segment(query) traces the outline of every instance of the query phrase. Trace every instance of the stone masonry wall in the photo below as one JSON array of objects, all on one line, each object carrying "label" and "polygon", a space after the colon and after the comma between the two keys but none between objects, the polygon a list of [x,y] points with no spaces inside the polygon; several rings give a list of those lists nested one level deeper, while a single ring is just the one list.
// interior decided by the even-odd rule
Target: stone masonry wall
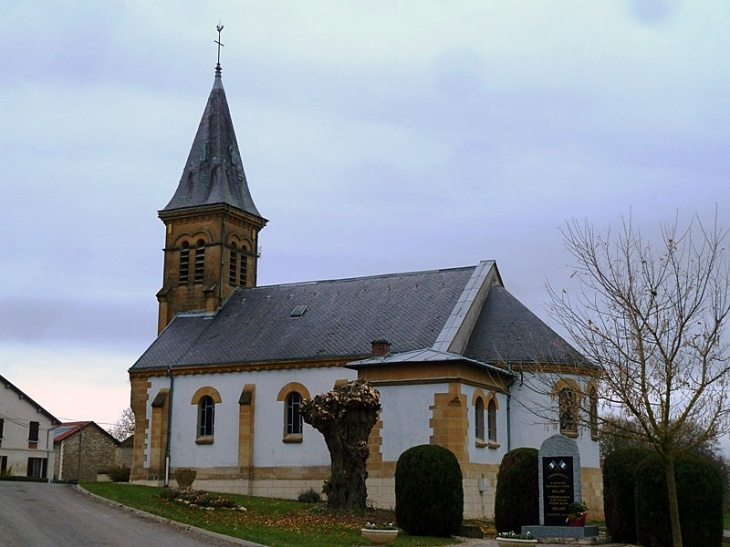
[{"label": "stone masonry wall", "polygon": [[104,471],[113,466],[115,461],[115,443],[109,436],[96,428],[87,426],[64,440],[62,451],[58,460],[60,467],[59,480],[95,481],[99,471]]}]

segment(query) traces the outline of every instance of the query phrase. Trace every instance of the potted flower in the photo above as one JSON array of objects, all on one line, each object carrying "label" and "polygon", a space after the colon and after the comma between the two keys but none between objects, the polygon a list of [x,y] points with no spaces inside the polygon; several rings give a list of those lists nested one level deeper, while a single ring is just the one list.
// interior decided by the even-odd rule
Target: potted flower
[{"label": "potted flower", "polygon": [[372,544],[377,545],[387,544],[395,540],[398,534],[398,528],[393,523],[383,524],[379,524],[367,522],[364,528],[361,529],[362,536]]},{"label": "potted flower", "polygon": [[533,537],[531,533],[521,534],[516,533],[514,531],[498,533],[496,539],[498,547],[513,547],[519,545],[525,545],[536,544],[538,543],[537,539]]},{"label": "potted flower", "polygon": [[587,515],[588,505],[583,501],[575,501],[568,506],[568,516],[565,521],[571,526],[576,527],[581,527],[585,526]]},{"label": "potted flower", "polygon": [[196,476],[196,470],[192,469],[181,468],[174,471],[174,476],[177,483],[180,488],[189,489],[191,488]]}]

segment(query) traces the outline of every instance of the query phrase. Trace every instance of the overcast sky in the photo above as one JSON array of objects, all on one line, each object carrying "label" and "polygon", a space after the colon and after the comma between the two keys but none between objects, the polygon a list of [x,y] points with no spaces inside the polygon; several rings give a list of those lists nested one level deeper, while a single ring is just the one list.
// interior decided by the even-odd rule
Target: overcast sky
[{"label": "overcast sky", "polygon": [[730,5],[727,1],[631,0],[584,1],[335,0],[59,2],[4,0],[0,12],[0,229],[4,235],[0,263],[0,372],[61,420],[92,419],[103,424],[115,422],[129,402],[128,369],[156,336],[157,292],[161,286],[164,230],[157,215],[174,193],[214,79],[216,23],[223,23],[223,79],[250,188],[260,213],[270,221],[260,236],[259,285],[471,265],[495,258],[509,291],[547,322],[545,283],[560,285],[571,274],[559,230],[567,219],[585,218],[602,229],[630,212],[639,227],[649,229],[676,215],[710,217],[717,207],[721,224],[730,225],[730,31]]}]

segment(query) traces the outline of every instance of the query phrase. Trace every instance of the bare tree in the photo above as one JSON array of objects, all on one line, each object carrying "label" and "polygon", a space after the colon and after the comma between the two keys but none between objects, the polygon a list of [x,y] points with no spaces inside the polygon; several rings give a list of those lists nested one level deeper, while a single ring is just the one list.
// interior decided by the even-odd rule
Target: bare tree
[{"label": "bare tree", "polygon": [[110,434],[119,441],[127,439],[130,435],[134,434],[135,424],[135,419],[134,414],[131,408],[127,408],[122,411],[122,414],[116,424],[111,427]]},{"label": "bare tree", "polygon": [[[657,244],[651,244],[629,220],[623,221],[619,232],[600,235],[586,222],[572,221],[562,230],[566,246],[575,261],[574,280],[578,287],[572,291],[550,289],[552,315],[568,332],[583,355],[598,367],[599,395],[610,408],[623,413],[631,427],[626,436],[640,436],[664,460],[674,547],[682,547],[674,467],[676,457],[728,431],[730,414],[730,361],[724,331],[730,310],[730,278],[728,266],[727,232],[716,224],[707,227],[696,217],[682,229],[677,219],[661,226],[661,235]],[[620,429],[620,421],[613,420],[612,425]]]}]

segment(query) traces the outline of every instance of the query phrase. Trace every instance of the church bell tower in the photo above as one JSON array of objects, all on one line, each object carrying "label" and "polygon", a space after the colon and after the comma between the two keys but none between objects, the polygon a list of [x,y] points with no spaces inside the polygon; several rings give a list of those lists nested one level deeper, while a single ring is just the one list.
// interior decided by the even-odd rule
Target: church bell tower
[{"label": "church bell tower", "polygon": [[218,58],[213,85],[178,186],[171,200],[158,214],[166,229],[164,256],[163,288],[156,294],[159,304],[158,335],[180,311],[203,310],[209,312],[215,311],[235,288],[256,286],[258,253],[257,248],[258,233],[268,222],[259,213],[250,194],[222,82],[220,60],[220,29],[219,25]]}]

